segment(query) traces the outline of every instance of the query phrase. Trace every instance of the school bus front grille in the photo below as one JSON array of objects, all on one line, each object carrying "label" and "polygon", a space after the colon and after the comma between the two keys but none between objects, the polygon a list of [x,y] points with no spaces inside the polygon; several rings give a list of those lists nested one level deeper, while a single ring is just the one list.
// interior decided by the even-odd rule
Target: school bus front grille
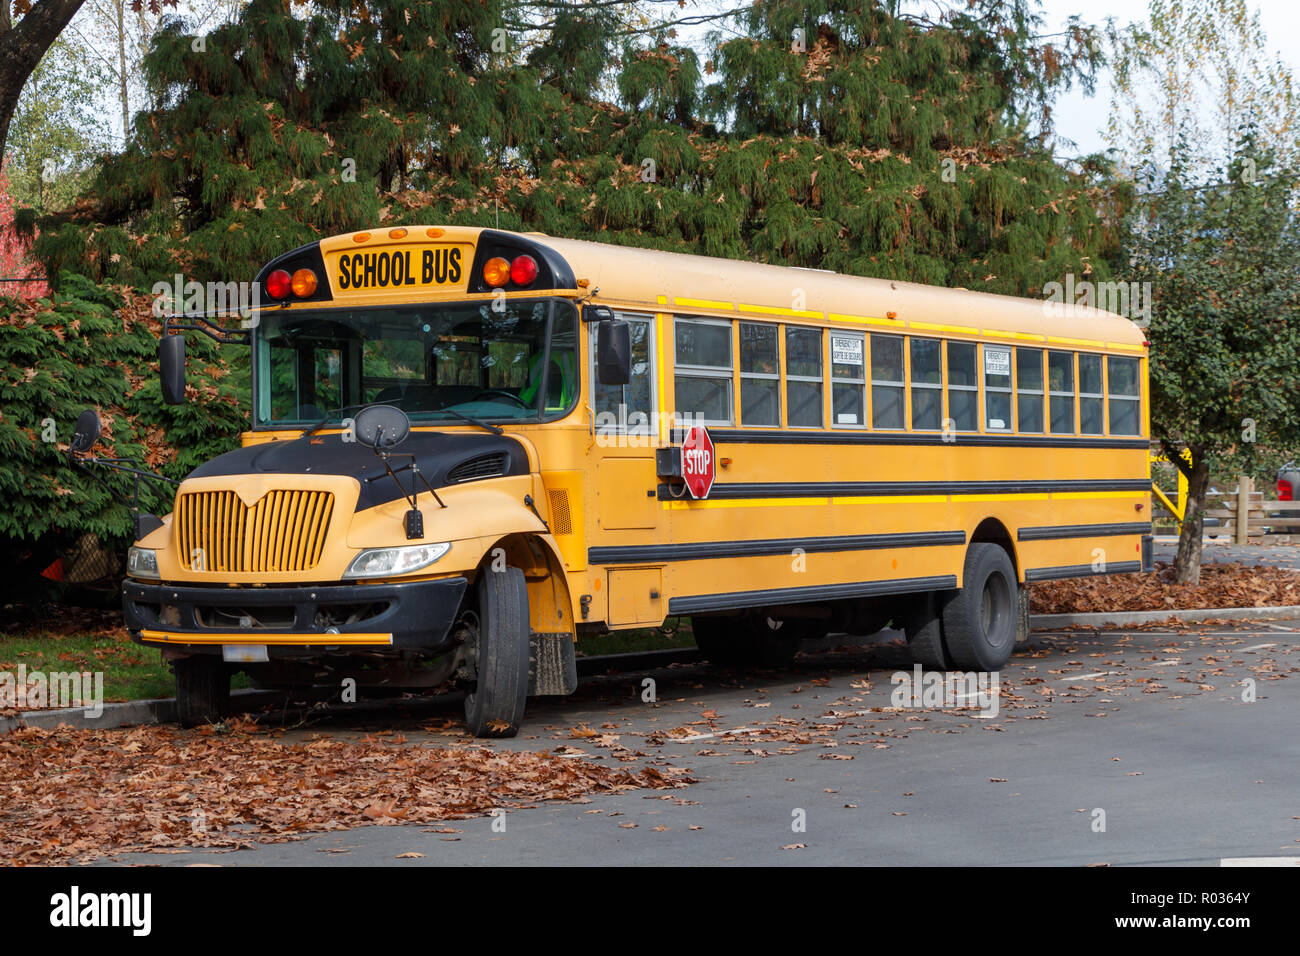
[{"label": "school bus front grille", "polygon": [[277,572],[306,571],[314,568],[322,555],[334,504],[332,492],[283,490],[269,492],[250,508],[232,491],[187,492],[179,497],[175,517],[182,564],[188,571]]}]

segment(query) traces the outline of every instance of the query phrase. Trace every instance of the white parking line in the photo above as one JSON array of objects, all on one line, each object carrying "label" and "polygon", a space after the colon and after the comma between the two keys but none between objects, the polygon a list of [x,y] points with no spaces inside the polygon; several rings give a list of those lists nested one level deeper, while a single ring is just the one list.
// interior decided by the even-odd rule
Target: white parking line
[{"label": "white parking line", "polygon": [[1256,645],[1242,649],[1244,651],[1252,651],[1275,647],[1279,645],[1276,643],[1264,643]]},{"label": "white parking line", "polygon": [[1119,673],[1112,671],[1105,671],[1088,674],[1076,675],[1056,679],[1060,681],[1085,680],[1093,679],[1109,675]]},{"label": "white parking line", "polygon": [[1248,858],[1223,858],[1220,862],[1221,867],[1300,867],[1300,857],[1252,857]]}]

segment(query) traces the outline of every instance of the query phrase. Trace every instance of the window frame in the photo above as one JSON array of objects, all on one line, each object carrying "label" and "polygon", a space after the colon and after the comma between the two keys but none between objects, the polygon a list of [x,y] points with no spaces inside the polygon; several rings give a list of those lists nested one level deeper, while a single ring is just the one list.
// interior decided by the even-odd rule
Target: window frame
[{"label": "window frame", "polygon": [[[809,429],[824,429],[826,425],[826,371],[827,327],[783,323],[781,336],[782,356],[783,402],[784,410],[782,418],[786,428]],[[819,338],[818,342],[819,376],[815,377],[789,374],[789,336],[791,332],[816,332]],[[796,425],[789,422],[791,404],[789,396],[789,386],[790,382],[814,383],[819,386],[819,422],[814,425]]]},{"label": "window frame", "polygon": [[[980,428],[981,433],[1010,434],[1015,432],[1015,350],[1013,346],[994,343],[981,342],[978,368],[982,394]],[[986,353],[989,348],[1004,350],[1008,353],[1009,367],[1007,376],[1009,384],[1005,387],[989,385],[988,380]],[[1008,415],[1003,428],[995,428],[989,424],[990,418],[988,404],[990,394],[1008,394]]]},{"label": "window frame", "polygon": [[[910,411],[910,402],[907,385],[909,349],[907,345],[908,336],[901,334],[878,332],[872,332],[869,336],[868,344],[869,350],[867,362],[872,363],[870,376],[868,380],[869,390],[870,429],[874,431],[895,432],[906,432]],[[900,354],[901,364],[899,380],[875,379],[873,361],[875,352],[874,343],[876,338],[887,339],[896,339],[901,343]],[[875,421],[876,406],[874,390],[877,386],[885,388],[898,388],[902,394],[903,422],[897,426],[878,426]]]},{"label": "window frame", "polygon": [[[739,382],[738,399],[737,407],[739,427],[766,428],[783,428],[785,405],[784,389],[782,384],[783,354],[783,337],[780,323],[756,321],[742,319],[736,321],[736,340],[734,364]],[[741,333],[742,327],[747,325],[769,328],[775,331],[775,349],[776,369],[774,373],[747,372],[743,370],[743,361],[740,351]],[[777,423],[750,423],[745,420],[744,411],[744,387],[746,379],[761,381],[775,381],[777,385]]]},{"label": "window frame", "polygon": [[[1100,437],[1106,435],[1108,422],[1106,395],[1107,388],[1105,354],[1093,352],[1076,352],[1076,385],[1078,420],[1078,435],[1088,437]],[[1086,356],[1098,359],[1101,377],[1100,393],[1083,392],[1082,373],[1083,360]],[[1085,399],[1096,399],[1101,401],[1100,431],[1083,431],[1083,403]]]},{"label": "window frame", "polygon": [[[832,328],[828,328],[827,347],[830,351],[829,376],[830,428],[866,430],[870,429],[869,374],[870,356],[867,332],[851,329]],[[836,378],[834,374],[834,354],[833,337],[857,339],[862,345],[862,371],[860,378]],[[835,392],[836,386],[856,386],[859,395],[861,412],[861,421],[857,423],[838,423],[836,412]]]},{"label": "window frame", "polygon": [[[1055,349],[1046,349],[1047,360],[1045,386],[1047,390],[1047,411],[1045,423],[1047,430],[1046,435],[1079,435],[1079,429],[1077,393],[1077,352]],[[1051,389],[1051,355],[1061,355],[1069,358],[1070,382],[1071,388],[1066,391]],[[1068,399],[1071,417],[1071,429],[1067,431],[1059,431],[1052,428],[1052,401],[1055,397]]]},{"label": "window frame", "polygon": [[[1104,387],[1106,391],[1105,414],[1106,434],[1130,437],[1140,437],[1142,433],[1142,393],[1141,358],[1134,356],[1126,356],[1107,354],[1105,360]],[[1136,367],[1134,383],[1137,389],[1137,395],[1114,394],[1111,385],[1110,365],[1113,360],[1133,362]],[[1117,402],[1124,404],[1132,404],[1136,407],[1135,432],[1117,432],[1113,430],[1112,403]]]},{"label": "window frame", "polygon": [[[943,432],[945,416],[945,354],[944,339],[908,335],[907,339],[906,356],[906,373],[907,377],[906,396],[906,419],[908,431],[925,432]],[[920,342],[929,342],[938,346],[939,369],[940,380],[936,383],[917,382],[914,377],[913,354],[913,345]],[[917,388],[923,391],[937,391],[939,398],[939,425],[933,428],[919,428],[914,422],[914,392]]]},{"label": "window frame", "polygon": [[[736,420],[736,394],[735,383],[737,363],[735,325],[733,320],[702,316],[673,314],[673,341],[672,345],[673,365],[673,413],[683,420],[688,413],[679,407],[676,379],[680,377],[726,381],[728,406],[730,416],[727,420],[699,419],[691,418],[707,426],[734,427]],[[677,360],[677,325],[682,322],[727,328],[730,366],[708,366],[693,364],[679,364]]]},{"label": "window frame", "polygon": [[[1049,412],[1047,398],[1046,357],[1047,349],[1043,347],[1016,346],[1014,350],[1013,366],[1014,372],[1013,385],[1015,394],[1014,411],[1016,432],[1032,435],[1048,435],[1048,417]],[[1022,388],[1020,381],[1020,359],[1021,353],[1037,352],[1041,386],[1038,390]],[[1022,395],[1036,397],[1039,401],[1041,427],[1036,430],[1026,430],[1020,420],[1020,401]]]},{"label": "window frame", "polygon": [[[657,327],[658,316],[654,313],[628,312],[614,310],[614,318],[632,323],[641,322],[647,323],[647,356],[649,383],[649,402],[647,432],[651,437],[657,437],[657,429],[652,426],[655,414],[659,409],[658,380]],[[600,386],[596,372],[596,340],[599,322],[586,323],[589,330],[587,338],[588,351],[589,393],[589,404],[591,411],[591,427],[593,435],[628,434],[628,429],[622,424],[605,427],[598,426],[596,420],[600,411],[597,406],[597,391]]]}]

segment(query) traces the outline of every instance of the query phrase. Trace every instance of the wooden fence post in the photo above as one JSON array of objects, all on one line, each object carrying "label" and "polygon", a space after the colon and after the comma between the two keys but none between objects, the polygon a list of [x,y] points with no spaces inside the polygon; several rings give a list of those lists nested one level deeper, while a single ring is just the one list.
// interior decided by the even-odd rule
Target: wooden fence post
[{"label": "wooden fence post", "polygon": [[1239,476],[1236,507],[1236,522],[1234,540],[1237,545],[1244,545],[1248,543],[1250,498],[1252,479],[1248,476]]}]

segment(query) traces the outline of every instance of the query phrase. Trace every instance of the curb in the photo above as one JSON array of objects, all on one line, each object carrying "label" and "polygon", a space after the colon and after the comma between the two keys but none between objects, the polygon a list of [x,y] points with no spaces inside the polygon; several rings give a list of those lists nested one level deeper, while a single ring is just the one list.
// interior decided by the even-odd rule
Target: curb
[{"label": "curb", "polygon": [[[26,727],[53,729],[61,724],[80,729],[108,729],[141,724],[174,722],[176,718],[176,702],[174,698],[164,698],[108,703],[103,704],[103,713],[97,717],[87,716],[85,708],[27,711],[18,716],[0,718],[0,734]],[[284,695],[272,690],[232,690],[231,699],[247,708],[284,699]]]},{"label": "curb", "polygon": [[[176,702],[174,697],[120,702],[104,703],[102,715],[95,717],[87,716],[84,708],[31,711],[16,717],[0,717],[0,734],[26,727],[53,729],[62,724],[76,729],[108,729],[142,724],[174,722],[176,718]],[[1212,609],[1037,615],[1030,616],[1030,630],[1035,631],[1071,626],[1090,625],[1128,626],[1174,620],[1195,622],[1207,619],[1246,620],[1300,619],[1300,605],[1276,607]],[[615,658],[629,670],[639,667],[663,665],[668,656],[689,659],[695,655],[692,649],[670,649],[663,651],[605,655],[600,660],[601,665],[607,665]],[[232,691],[231,698],[249,708],[283,700],[285,695],[276,691],[248,689]]]},{"label": "curb", "polygon": [[1209,619],[1222,620],[1250,620],[1300,619],[1300,606],[1282,606],[1276,607],[1207,609],[1115,612],[1072,614],[1031,615],[1030,620],[1031,630],[1040,630],[1076,625],[1094,625],[1127,626],[1175,620],[1187,622],[1196,622]]}]

